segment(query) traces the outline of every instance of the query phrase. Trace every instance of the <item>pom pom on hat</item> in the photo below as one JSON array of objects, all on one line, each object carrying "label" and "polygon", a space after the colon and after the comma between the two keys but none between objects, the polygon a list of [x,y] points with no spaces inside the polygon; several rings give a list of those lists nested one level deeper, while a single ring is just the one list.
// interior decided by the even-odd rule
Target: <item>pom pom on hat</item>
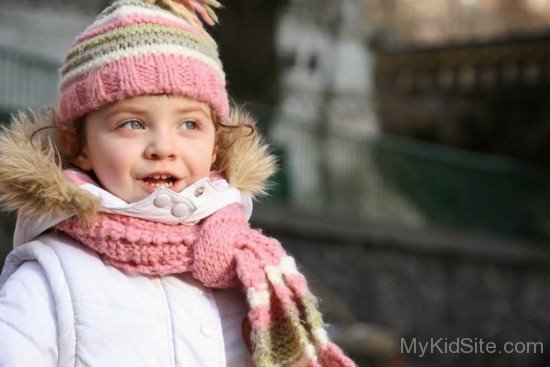
[{"label": "pom pom on hat", "polygon": [[214,9],[220,8],[221,4],[215,0],[146,0],[148,3],[166,7],[175,13],[181,16],[189,22],[195,22],[199,19],[195,16],[199,14],[204,21],[209,25],[212,26],[219,22]]}]

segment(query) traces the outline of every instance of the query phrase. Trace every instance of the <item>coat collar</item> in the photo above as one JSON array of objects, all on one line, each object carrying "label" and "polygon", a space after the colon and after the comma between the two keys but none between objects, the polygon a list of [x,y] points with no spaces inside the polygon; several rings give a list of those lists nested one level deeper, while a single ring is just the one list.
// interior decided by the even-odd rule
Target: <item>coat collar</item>
[{"label": "coat collar", "polygon": [[[51,111],[44,110],[36,112],[23,112],[14,117],[10,125],[0,132],[0,205],[6,210],[18,210],[17,234],[15,243],[27,242],[40,233],[70,216],[76,215],[85,220],[90,220],[100,211],[112,212],[118,210],[122,214],[145,217],[143,208],[156,208],[154,200],[168,200],[158,198],[161,194],[168,195],[171,204],[170,211],[178,204],[185,204],[187,211],[181,206],[176,209],[176,213],[185,212],[180,222],[193,222],[219,209],[213,202],[219,200],[226,205],[237,202],[250,212],[252,199],[265,193],[268,187],[267,180],[276,170],[276,163],[267,146],[257,134],[239,137],[227,153],[229,158],[227,168],[221,175],[222,180],[212,182],[208,177],[175,194],[166,189],[158,190],[138,203],[127,204],[90,182],[77,182],[64,174],[63,168],[66,164],[58,153],[56,130],[50,128],[54,123]],[[250,117],[237,111],[232,116],[232,124],[254,124]],[[197,186],[203,185],[209,195],[202,197],[194,197]],[[161,218],[166,222],[169,215],[167,209],[156,213],[157,219]]]},{"label": "coat collar", "polygon": [[[64,174],[69,180],[101,201],[101,211],[121,215],[174,225],[178,224],[193,225],[225,206],[236,203],[240,205],[243,210],[243,214],[246,220],[250,219],[252,212],[252,199],[250,195],[230,186],[225,179],[213,180],[209,177],[205,177],[177,193],[166,188],[158,188],[152,193],[138,202],[128,203],[105,190],[90,179],[81,181],[82,172],[73,170],[63,170]],[[14,247],[29,242],[48,229],[71,217],[74,213],[67,212],[61,215],[49,217],[41,220],[31,216],[18,216],[13,243]],[[80,177],[76,181],[74,177]]]}]

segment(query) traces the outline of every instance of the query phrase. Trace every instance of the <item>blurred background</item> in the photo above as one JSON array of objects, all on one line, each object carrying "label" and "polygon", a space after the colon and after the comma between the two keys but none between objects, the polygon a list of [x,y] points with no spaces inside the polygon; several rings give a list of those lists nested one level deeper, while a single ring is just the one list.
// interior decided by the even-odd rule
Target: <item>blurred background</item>
[{"label": "blurred background", "polygon": [[[269,199],[256,204],[252,222],[283,242],[310,278],[331,326],[330,333],[364,366],[550,366],[550,100],[550,0],[225,0],[220,16],[221,24],[211,31],[219,43],[232,97],[259,117],[259,127],[279,158],[281,171],[271,179],[277,184]],[[71,41],[109,1],[101,0],[0,0],[0,122],[7,124],[12,113],[23,107],[38,107],[55,103],[58,69]],[[401,342],[446,338],[479,338],[501,345],[506,342],[543,342],[546,353],[498,354],[437,353],[423,357],[400,351]],[[6,213],[0,219],[0,260],[10,250],[14,216]]]}]

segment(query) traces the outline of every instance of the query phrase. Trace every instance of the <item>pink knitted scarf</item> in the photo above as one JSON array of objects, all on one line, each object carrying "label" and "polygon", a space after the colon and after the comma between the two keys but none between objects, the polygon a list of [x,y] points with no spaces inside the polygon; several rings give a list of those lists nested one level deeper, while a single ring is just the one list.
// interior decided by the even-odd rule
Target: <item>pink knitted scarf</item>
[{"label": "pink knitted scarf", "polygon": [[59,224],[57,228],[98,252],[105,262],[129,273],[162,275],[189,272],[206,286],[216,288],[227,288],[240,284],[246,296],[249,308],[248,317],[251,328],[252,353],[255,366],[291,366],[350,367],[355,365],[339,348],[328,339],[315,297],[310,293],[304,277],[296,268],[294,259],[288,255],[277,240],[266,236],[258,230],[251,229],[237,204],[232,204],[213,214],[194,226],[165,224],[101,212],[92,225],[81,223],[75,216]]}]

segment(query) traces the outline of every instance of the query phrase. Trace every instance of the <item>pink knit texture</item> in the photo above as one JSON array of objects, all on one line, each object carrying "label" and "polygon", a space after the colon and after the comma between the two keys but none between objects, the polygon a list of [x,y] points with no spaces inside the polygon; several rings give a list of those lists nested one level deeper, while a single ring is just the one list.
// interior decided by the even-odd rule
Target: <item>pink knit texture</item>
[{"label": "pink knit texture", "polygon": [[214,25],[215,11],[220,5],[216,2],[208,0],[151,1],[131,0],[115,0],[102,11],[88,28],[77,37],[66,55],[60,74],[58,112],[62,124],[71,125],[87,114],[110,103],[137,96],[163,94],[182,96],[208,104],[219,121],[227,122],[229,115],[229,101],[224,73],[217,44],[203,26],[200,19],[210,25]]},{"label": "pink knit texture", "polygon": [[66,123],[71,123],[78,117],[112,102],[125,99],[133,96],[162,94],[179,95],[207,103],[211,106],[215,114],[225,121],[229,112],[228,96],[225,87],[225,80],[220,78],[211,67],[193,58],[179,55],[162,54],[127,57],[117,60],[99,69],[93,70],[79,79],[69,81],[66,85],[61,87],[59,102],[59,112],[61,120]]},{"label": "pink knit texture", "polygon": [[324,326],[314,298],[309,291],[304,276],[289,265],[294,263],[277,240],[266,236],[258,230],[252,229],[244,219],[239,204],[232,204],[206,218],[194,226],[164,224],[102,212],[91,225],[82,223],[75,216],[61,223],[56,227],[98,252],[105,262],[129,273],[154,274],[159,275],[189,272],[206,286],[217,288],[228,288],[239,284],[247,297],[249,307],[248,318],[252,330],[253,358],[256,366],[292,366],[297,364],[315,367],[351,367],[355,365],[339,348],[327,339],[318,337]]}]

